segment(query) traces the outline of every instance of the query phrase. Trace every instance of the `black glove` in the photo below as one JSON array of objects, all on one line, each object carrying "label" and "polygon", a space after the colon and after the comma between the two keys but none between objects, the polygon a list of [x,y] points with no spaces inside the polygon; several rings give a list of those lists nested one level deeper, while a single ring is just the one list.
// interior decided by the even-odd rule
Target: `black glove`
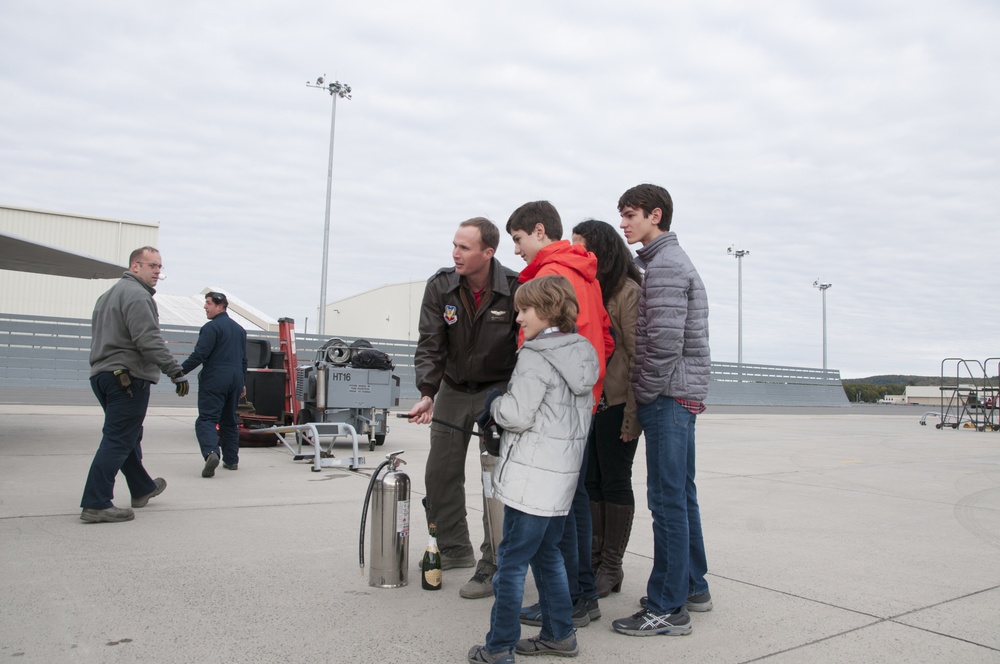
[{"label": "black glove", "polygon": [[481,428],[481,432],[483,437],[483,443],[487,453],[493,456],[499,456],[501,439],[503,430],[494,420],[490,419],[486,426]]},{"label": "black glove", "polygon": [[180,373],[172,377],[171,380],[175,385],[176,389],[176,393],[179,397],[183,397],[188,394],[190,389],[188,379],[184,374]]},{"label": "black glove", "polygon": [[492,420],[491,409],[491,404],[503,394],[495,388],[488,391],[485,397],[484,404],[484,410],[479,416],[476,421],[479,426],[480,431],[484,431],[487,425]]}]

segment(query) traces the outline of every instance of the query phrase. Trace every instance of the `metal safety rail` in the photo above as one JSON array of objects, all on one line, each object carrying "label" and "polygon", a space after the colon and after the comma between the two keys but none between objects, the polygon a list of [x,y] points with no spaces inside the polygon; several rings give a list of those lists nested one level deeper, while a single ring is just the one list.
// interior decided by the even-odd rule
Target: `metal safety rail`
[{"label": "metal safety rail", "polygon": [[[358,434],[352,425],[342,423],[306,423],[302,424],[278,426],[254,430],[254,434],[274,433],[280,443],[286,447],[293,455],[293,460],[302,460],[312,458],[312,472],[319,472],[322,468],[340,467],[355,471],[365,463],[365,458],[358,455]],[[352,457],[333,458],[333,445],[338,438],[344,438],[351,437],[353,452]],[[288,433],[295,433],[296,441],[296,449],[290,446],[283,435]],[[313,450],[311,454],[304,454],[302,449],[304,443],[312,446]],[[324,450],[321,436],[328,438],[328,446]]]},{"label": "metal safety rail", "polygon": [[[979,431],[1000,431],[1000,418],[998,418],[997,388],[990,377],[988,369],[991,362],[1000,365],[1000,358],[988,358],[985,363],[979,361],[961,358],[945,358],[941,364],[941,413],[925,413],[919,422],[924,425],[928,416],[937,416],[940,420],[936,428],[973,428]],[[946,379],[955,382],[946,386]]]}]

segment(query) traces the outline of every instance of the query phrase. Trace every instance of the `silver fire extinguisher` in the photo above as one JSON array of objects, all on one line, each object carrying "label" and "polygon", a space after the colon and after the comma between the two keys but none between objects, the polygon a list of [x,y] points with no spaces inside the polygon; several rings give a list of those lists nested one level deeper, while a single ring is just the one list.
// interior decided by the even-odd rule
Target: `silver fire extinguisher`
[{"label": "silver fire extinguisher", "polygon": [[408,582],[408,559],[410,512],[410,478],[397,468],[406,462],[399,458],[403,451],[387,454],[386,460],[377,467],[369,483],[362,515],[359,548],[361,572],[363,577],[365,564],[364,553],[365,542],[364,537],[369,503],[372,509],[369,586],[391,588],[406,586]]}]

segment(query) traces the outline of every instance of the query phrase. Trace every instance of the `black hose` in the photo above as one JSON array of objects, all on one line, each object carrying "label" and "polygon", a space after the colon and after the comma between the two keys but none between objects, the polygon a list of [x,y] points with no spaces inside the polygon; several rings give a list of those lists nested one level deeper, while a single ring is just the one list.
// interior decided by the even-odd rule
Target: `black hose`
[{"label": "black hose", "polygon": [[359,546],[359,562],[363,577],[365,562],[364,563],[365,533],[368,509],[373,488],[381,470],[386,466],[392,463],[392,459],[387,459],[378,466],[372,475],[366,493],[361,520]]}]

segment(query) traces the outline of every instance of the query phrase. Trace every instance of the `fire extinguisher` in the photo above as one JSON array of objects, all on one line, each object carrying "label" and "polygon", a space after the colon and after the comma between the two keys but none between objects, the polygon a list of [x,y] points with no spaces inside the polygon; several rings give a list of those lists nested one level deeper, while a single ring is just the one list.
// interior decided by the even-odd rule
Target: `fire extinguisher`
[{"label": "fire extinguisher", "polygon": [[370,586],[386,588],[405,587],[408,582],[408,559],[410,508],[410,478],[397,468],[406,462],[398,457],[403,450],[386,455],[386,460],[380,464],[372,475],[365,498],[361,521],[359,548],[359,558],[362,577],[364,573],[365,530],[369,505],[372,504]]}]

